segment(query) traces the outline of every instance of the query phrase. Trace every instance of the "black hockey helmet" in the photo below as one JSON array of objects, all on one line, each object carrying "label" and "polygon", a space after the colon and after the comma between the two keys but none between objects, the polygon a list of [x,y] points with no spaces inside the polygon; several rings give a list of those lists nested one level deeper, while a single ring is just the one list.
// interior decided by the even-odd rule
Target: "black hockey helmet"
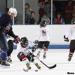
[{"label": "black hockey helmet", "polygon": [[22,37],[21,40],[21,46],[24,47],[28,46],[28,41],[27,37]]},{"label": "black hockey helmet", "polygon": [[45,27],[47,23],[46,22],[44,19],[42,22],[41,20],[40,27]]}]

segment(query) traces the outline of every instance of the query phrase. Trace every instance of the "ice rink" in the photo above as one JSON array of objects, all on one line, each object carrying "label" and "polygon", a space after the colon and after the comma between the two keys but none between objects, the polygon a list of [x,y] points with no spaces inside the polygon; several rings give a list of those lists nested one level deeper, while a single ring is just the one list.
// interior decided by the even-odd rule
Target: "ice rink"
[{"label": "ice rink", "polygon": [[[48,65],[50,65],[57,64],[56,68],[52,69],[49,69],[47,68],[42,64],[38,61],[38,62],[41,66],[41,70],[40,70],[37,72],[35,72],[36,68],[32,63],[31,65],[32,69],[30,71],[26,72],[23,71],[23,68],[25,68],[25,63],[24,62],[20,62],[17,57],[18,50],[14,50],[11,57],[12,57],[13,62],[12,62],[10,67],[3,67],[0,65],[1,66],[0,69],[0,75],[75,75],[75,59],[75,55],[74,53],[74,57],[73,57],[71,62],[69,62],[67,61],[68,57],[68,50],[64,49],[57,49],[59,50],[55,49],[49,49],[49,51],[47,53],[47,58],[43,60],[42,56],[42,52],[40,58],[40,59],[46,63]],[[74,73],[74,74],[68,74],[68,71],[70,73]]]}]

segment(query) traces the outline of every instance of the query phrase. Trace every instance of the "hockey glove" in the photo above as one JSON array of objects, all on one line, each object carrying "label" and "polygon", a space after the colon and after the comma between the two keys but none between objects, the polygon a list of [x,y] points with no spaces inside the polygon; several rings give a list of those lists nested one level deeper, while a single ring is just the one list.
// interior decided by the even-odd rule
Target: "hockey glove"
[{"label": "hockey glove", "polygon": [[67,38],[64,34],[64,41],[69,42],[68,36]]},{"label": "hockey glove", "polygon": [[15,43],[19,43],[20,39],[17,35],[16,38],[14,40]]},{"label": "hockey glove", "polygon": [[20,61],[23,61],[27,59],[27,58],[24,54],[23,52],[19,52],[17,56]]}]

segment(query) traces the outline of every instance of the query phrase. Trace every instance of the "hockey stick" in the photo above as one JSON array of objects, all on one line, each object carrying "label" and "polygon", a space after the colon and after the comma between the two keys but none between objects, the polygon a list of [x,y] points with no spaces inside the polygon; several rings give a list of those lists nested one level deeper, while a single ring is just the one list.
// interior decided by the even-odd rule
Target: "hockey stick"
[{"label": "hockey stick", "polygon": [[39,61],[45,66],[49,69],[52,69],[56,67],[56,64],[55,64],[51,66],[49,66],[43,62],[43,61],[38,58]]},{"label": "hockey stick", "polygon": [[55,64],[51,66],[49,66],[46,64],[35,55],[31,52],[29,51],[32,55],[38,59],[41,63],[49,69],[52,69],[56,67],[56,64]]}]

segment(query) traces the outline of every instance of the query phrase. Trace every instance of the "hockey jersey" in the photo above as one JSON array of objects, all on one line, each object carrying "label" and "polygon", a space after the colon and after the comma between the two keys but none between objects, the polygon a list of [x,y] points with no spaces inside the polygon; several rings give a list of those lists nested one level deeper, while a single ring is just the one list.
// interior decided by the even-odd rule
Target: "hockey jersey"
[{"label": "hockey jersey", "polygon": [[29,42],[27,47],[24,48],[20,46],[20,52],[23,52],[26,56],[31,52],[33,51],[29,48],[34,46],[34,43],[33,42]]},{"label": "hockey jersey", "polygon": [[45,27],[41,27],[40,30],[40,35],[38,40],[41,41],[49,41],[49,36],[48,32],[49,34],[49,30],[47,26]]},{"label": "hockey jersey", "polygon": [[68,32],[67,32],[65,36],[70,40],[75,40],[75,26],[74,26],[70,28]]}]

